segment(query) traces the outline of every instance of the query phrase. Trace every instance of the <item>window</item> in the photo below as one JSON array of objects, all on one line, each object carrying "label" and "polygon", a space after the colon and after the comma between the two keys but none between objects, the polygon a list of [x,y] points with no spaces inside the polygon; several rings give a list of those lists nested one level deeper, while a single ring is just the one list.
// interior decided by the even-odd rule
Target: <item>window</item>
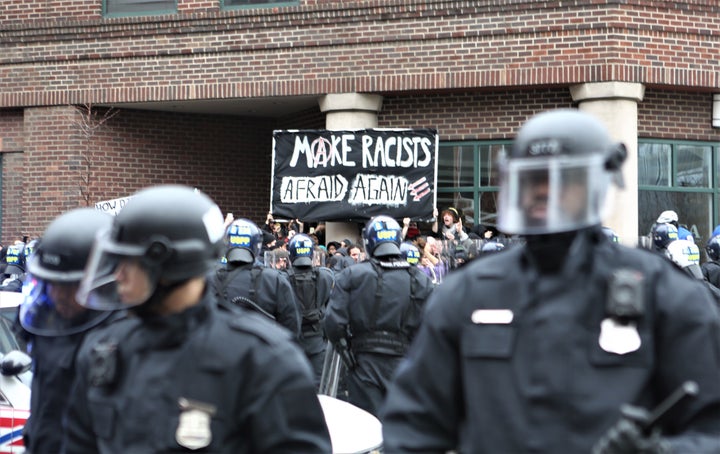
[{"label": "window", "polygon": [[698,245],[704,245],[707,241],[710,233],[718,222],[718,208],[720,200],[720,182],[717,177],[720,170],[720,146],[715,143],[663,141],[659,140],[641,139],[638,146],[639,234],[645,236],[661,211],[672,209],[678,213],[679,223],[685,225],[693,234]]},{"label": "window", "polygon": [[222,0],[222,7],[243,7],[247,8],[265,6],[271,6],[275,7],[280,6],[290,6],[299,4],[299,1],[284,1],[286,2],[275,0]]},{"label": "window", "polygon": [[146,15],[152,15],[174,13],[177,11],[177,7],[176,0],[104,0],[104,15],[112,17],[119,16]]},{"label": "window", "polygon": [[438,197],[437,205],[439,210],[452,206],[462,212],[464,224],[468,226],[479,224],[495,226],[496,222],[499,177],[496,165],[499,155],[509,146],[510,141],[441,143],[438,154],[438,185],[437,189]]}]

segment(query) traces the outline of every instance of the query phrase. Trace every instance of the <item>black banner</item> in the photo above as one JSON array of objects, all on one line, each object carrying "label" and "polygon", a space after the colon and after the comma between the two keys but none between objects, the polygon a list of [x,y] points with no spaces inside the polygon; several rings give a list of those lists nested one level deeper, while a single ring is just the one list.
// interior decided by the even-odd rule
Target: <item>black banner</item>
[{"label": "black banner", "polygon": [[303,221],[364,221],[376,215],[385,214],[398,219],[408,217],[418,220],[431,220],[436,202],[436,185],[438,138],[436,131],[428,129],[415,130],[403,129],[369,129],[352,131],[302,130],[273,131],[273,163],[271,211],[276,218],[299,219]]}]

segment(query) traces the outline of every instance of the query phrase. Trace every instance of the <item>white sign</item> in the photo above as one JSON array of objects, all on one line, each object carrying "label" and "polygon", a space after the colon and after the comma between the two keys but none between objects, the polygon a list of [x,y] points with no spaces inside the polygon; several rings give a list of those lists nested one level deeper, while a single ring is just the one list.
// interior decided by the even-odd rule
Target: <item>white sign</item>
[{"label": "white sign", "polygon": [[94,205],[96,209],[107,213],[113,215],[117,215],[119,211],[123,208],[132,197],[133,196],[124,197],[105,201],[98,202]]}]

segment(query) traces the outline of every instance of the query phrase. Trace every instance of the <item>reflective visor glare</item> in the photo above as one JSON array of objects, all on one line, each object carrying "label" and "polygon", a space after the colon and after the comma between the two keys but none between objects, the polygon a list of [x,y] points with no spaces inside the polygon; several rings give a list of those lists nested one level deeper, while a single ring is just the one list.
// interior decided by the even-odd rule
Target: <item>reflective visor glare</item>
[{"label": "reflective visor glare", "polygon": [[119,253],[116,247],[112,251],[102,247],[96,247],[91,255],[86,271],[78,292],[78,300],[84,305],[91,308],[101,310],[111,310],[143,304],[150,296],[154,290],[154,280],[150,278],[150,274],[140,263],[141,251],[127,250]]},{"label": "reflective visor glare", "polygon": [[540,234],[567,231],[598,223],[601,205],[608,179],[606,173],[602,171],[602,156],[592,155],[578,158],[562,157],[518,159],[501,161],[501,179],[499,225],[500,229],[510,234]]}]

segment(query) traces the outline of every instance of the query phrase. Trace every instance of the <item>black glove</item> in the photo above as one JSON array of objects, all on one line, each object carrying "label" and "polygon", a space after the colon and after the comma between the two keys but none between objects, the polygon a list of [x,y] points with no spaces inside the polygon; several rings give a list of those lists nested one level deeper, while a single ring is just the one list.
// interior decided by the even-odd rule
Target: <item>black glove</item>
[{"label": "black glove", "polygon": [[661,437],[659,429],[654,429],[648,434],[643,430],[649,419],[649,413],[641,408],[625,404],[621,409],[622,418],[593,446],[592,454],[667,454],[671,453],[669,443]]}]

